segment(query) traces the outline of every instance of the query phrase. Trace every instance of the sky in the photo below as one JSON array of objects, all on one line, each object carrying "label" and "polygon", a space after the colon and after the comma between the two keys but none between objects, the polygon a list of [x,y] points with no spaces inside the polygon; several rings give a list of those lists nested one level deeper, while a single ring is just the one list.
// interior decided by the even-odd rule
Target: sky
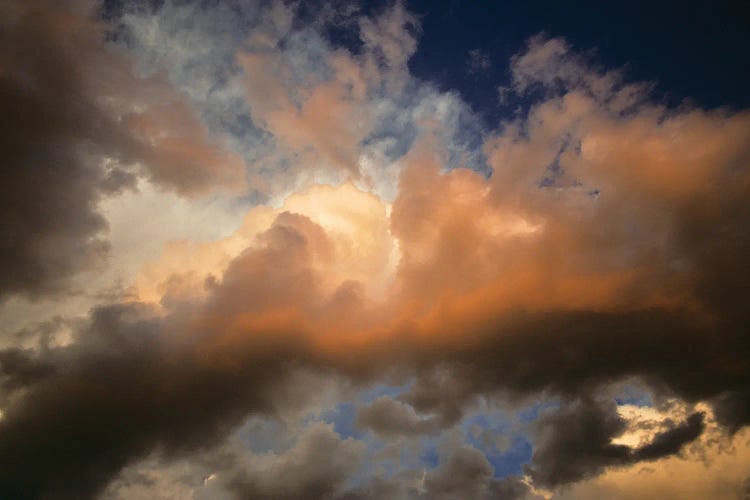
[{"label": "sky", "polygon": [[0,230],[0,498],[206,499],[742,499],[750,495],[750,143],[748,15],[738,3],[634,2],[394,1],[0,0]]}]

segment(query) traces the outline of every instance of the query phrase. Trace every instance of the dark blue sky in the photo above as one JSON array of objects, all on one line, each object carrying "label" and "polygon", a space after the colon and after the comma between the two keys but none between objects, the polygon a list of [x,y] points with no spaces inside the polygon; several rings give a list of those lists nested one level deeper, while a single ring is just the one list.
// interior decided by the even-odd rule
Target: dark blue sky
[{"label": "dark blue sky", "polygon": [[[490,119],[497,118],[497,87],[507,82],[508,59],[521,48],[528,37],[543,31],[550,37],[564,36],[578,51],[593,51],[593,59],[607,68],[625,67],[628,80],[655,82],[655,98],[671,105],[678,105],[685,99],[704,107],[728,106],[738,108],[750,106],[750,20],[748,3],[724,1],[712,2],[597,2],[593,1],[563,2],[556,1],[492,0],[406,0],[407,8],[420,16],[422,25],[419,49],[410,64],[413,75],[437,83],[442,89],[457,88],[472,105]],[[479,48],[491,57],[492,67],[484,73],[467,72],[468,51]]]},{"label": "dark blue sky", "polygon": [[[530,36],[540,33],[553,37],[564,37],[579,52],[590,53],[595,61],[608,68],[626,67],[628,80],[655,82],[655,98],[675,106],[686,100],[707,108],[726,106],[736,109],[750,106],[750,2],[737,0],[695,1],[605,1],[583,0],[568,2],[549,0],[403,0],[408,10],[418,15],[422,27],[418,51],[409,63],[412,74],[422,79],[434,82],[443,90],[457,89],[475,108],[489,119],[499,118],[497,87],[508,82],[508,62]],[[161,5],[165,0],[104,0],[103,17],[110,18],[126,5]],[[468,51],[479,49],[490,57],[492,66],[481,74],[467,71]],[[359,43],[356,26],[343,26],[330,33],[335,42],[355,48]],[[316,13],[326,0],[311,0],[301,2],[299,22]],[[371,15],[392,4],[394,0],[363,0],[362,13]],[[208,5],[224,1],[231,3],[237,0],[203,0]],[[340,5],[346,5],[349,0],[341,0]]]}]

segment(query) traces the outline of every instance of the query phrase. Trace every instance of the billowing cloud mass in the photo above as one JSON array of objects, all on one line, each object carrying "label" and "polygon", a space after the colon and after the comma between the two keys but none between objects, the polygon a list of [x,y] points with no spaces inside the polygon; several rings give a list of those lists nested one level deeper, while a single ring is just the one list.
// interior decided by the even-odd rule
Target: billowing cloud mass
[{"label": "billowing cloud mass", "polygon": [[[22,330],[4,330],[0,360],[0,498],[657,498],[738,498],[749,491],[747,429],[750,420],[750,111],[662,105],[652,98],[648,84],[630,82],[623,70],[602,68],[561,39],[535,35],[509,60],[510,83],[503,92],[525,106],[488,127],[455,90],[446,92],[410,74],[408,62],[418,49],[421,20],[398,1],[366,15],[355,6],[337,11],[281,2],[252,4],[166,1],[162,3],[1,2],[0,74],[3,148],[0,298],[21,301],[52,300],[49,318],[30,317]],[[65,316],[54,309],[83,270],[118,265],[119,253],[108,253],[106,200],[122,200],[126,190],[134,207],[150,192],[173,193],[194,203],[220,199],[245,213],[222,238],[164,240],[161,253],[148,256],[115,296]],[[484,68],[485,54],[477,51],[470,64]],[[347,31],[357,42],[343,43],[334,30]]]},{"label": "billowing cloud mass", "polygon": [[105,26],[85,16],[92,7],[81,1],[68,6],[55,2],[34,2],[27,5],[3,1],[1,7],[3,28],[0,57],[2,62],[2,112],[7,118],[2,132],[3,165],[2,226],[7,234],[2,243],[2,259],[6,266],[0,280],[0,294],[23,293],[34,296],[63,290],[67,279],[78,270],[95,265],[107,251],[107,241],[100,236],[108,223],[95,209],[98,199],[132,186],[139,165],[156,182],[188,195],[214,186],[235,187],[243,182],[242,159],[211,142],[202,124],[180,94],[157,77],[139,78],[127,56],[104,46]]}]

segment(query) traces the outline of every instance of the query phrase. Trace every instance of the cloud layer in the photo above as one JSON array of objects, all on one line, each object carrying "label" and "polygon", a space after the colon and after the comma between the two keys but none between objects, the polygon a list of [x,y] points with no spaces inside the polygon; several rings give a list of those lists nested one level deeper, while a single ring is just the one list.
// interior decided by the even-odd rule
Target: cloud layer
[{"label": "cloud layer", "polygon": [[[710,443],[743,435],[750,418],[749,324],[750,320],[750,112],[663,106],[651,100],[647,85],[628,82],[622,71],[600,69],[561,39],[536,36],[510,61],[510,95],[530,105],[487,131],[459,97],[410,76],[407,62],[417,49],[419,22],[400,2],[371,17],[322,10],[310,20],[295,6],[275,2],[246,12],[246,29],[207,38],[209,51],[229,58],[187,64],[202,53],[164,42],[170,36],[205,37],[211,16],[226,16],[224,8],[166,2],[163,7],[111,13],[98,20],[89,5],[2,6],[4,28],[0,63],[1,107],[19,123],[3,129],[5,205],[0,223],[8,235],[3,245],[0,295],[34,297],[66,292],[66,282],[80,270],[106,261],[105,221],[97,202],[144,182],[193,200],[221,195],[239,204],[258,199],[236,231],[217,241],[171,241],[160,258],[144,264],[125,295],[66,322],[65,337],[48,323],[35,348],[20,344],[0,351],[0,495],[16,498],[85,498],[127,491],[131,468],[155,455],[165,462],[206,458],[208,472],[195,488],[222,486],[221,494],[242,498],[527,498],[607,487],[610,476],[645,465],[669,469],[695,446],[720,457]],[[525,428],[534,449],[524,470],[498,478],[486,454],[464,441],[444,443],[439,464],[429,469],[404,467],[379,480],[360,472],[371,452],[365,443],[317,421],[298,431],[295,443],[267,455],[241,453],[234,434],[249,417],[281,421],[316,405],[321,378],[355,392],[379,384],[405,386],[398,395],[383,395],[359,407],[355,429],[399,446],[453,433],[469,412],[487,400],[513,409],[541,399],[557,401]],[[634,425],[612,398],[613,386],[635,380],[662,406],[677,401],[686,408],[632,443],[617,443]],[[333,26],[356,30],[358,47],[336,46],[325,34]],[[105,39],[105,33],[127,33],[126,42]],[[237,145],[252,135],[252,152]]]}]

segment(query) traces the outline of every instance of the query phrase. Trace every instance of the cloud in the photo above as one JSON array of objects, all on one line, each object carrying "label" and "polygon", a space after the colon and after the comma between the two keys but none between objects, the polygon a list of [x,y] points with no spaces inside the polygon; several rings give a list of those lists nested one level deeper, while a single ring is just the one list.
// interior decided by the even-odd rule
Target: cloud
[{"label": "cloud", "polygon": [[656,460],[679,452],[683,446],[697,439],[704,430],[704,414],[695,412],[680,424],[671,423],[668,428],[657,434],[647,443],[637,447],[613,443],[613,439],[621,435],[626,430],[626,422],[617,412],[614,403],[604,404],[588,400],[581,400],[566,405],[559,410],[541,417],[534,425],[537,434],[532,462],[527,471],[537,485],[544,487],[554,487],[597,475],[608,467],[625,465],[639,462]]},{"label": "cloud", "polygon": [[486,71],[491,67],[492,63],[489,54],[479,49],[473,49],[468,52],[467,70],[470,74],[474,74]]},{"label": "cloud", "polygon": [[70,39],[81,38],[82,53],[92,53],[91,36],[75,17],[66,23],[59,6],[48,9],[3,5],[2,73],[0,103],[4,116],[14,116],[14,122],[4,125],[0,139],[4,153],[2,173],[2,204],[0,224],[6,233],[0,251],[3,268],[0,289],[3,298],[12,293],[22,292],[34,295],[61,288],[66,279],[77,270],[101,259],[108,245],[96,236],[107,224],[92,206],[101,193],[116,191],[132,183],[132,175],[122,169],[98,169],[90,157],[118,147],[123,138],[114,123],[87,100],[85,83],[76,69]]},{"label": "cloud", "polygon": [[[339,437],[328,425],[313,425],[292,448],[245,462],[238,456],[217,476],[242,496],[417,496],[453,498],[532,495],[536,487],[555,488],[670,459],[705,437],[709,412],[699,411],[664,424],[641,444],[616,442],[630,427],[613,403],[598,399],[611,384],[637,378],[659,402],[670,398],[707,406],[720,429],[741,433],[748,422],[748,284],[744,274],[750,253],[750,114],[723,110],[669,109],[650,102],[646,86],[626,84],[620,72],[603,72],[559,39],[534,38],[510,63],[515,93],[537,97],[527,112],[486,133],[481,153],[493,175],[473,170],[459,117],[466,109],[457,95],[443,94],[409,76],[407,62],[416,49],[417,20],[398,3],[375,18],[360,19],[361,52],[333,48],[316,26],[295,29],[293,8],[275,2],[236,54],[242,96],[256,125],[275,138],[267,179],[278,204],[253,207],[238,231],[216,242],[175,241],[135,279],[136,301],[97,306],[83,322],[72,324],[70,342],[35,350],[12,348],[0,352],[3,412],[0,421],[0,495],[96,497],[129,465],[158,454],[171,461],[214,451],[249,415],[272,418],[308,404],[318,396],[299,373],[342,379],[355,388],[383,381],[412,384],[396,399],[385,396],[360,409],[358,424],[381,436],[402,438],[452,428],[477,401],[494,398],[512,405],[542,396],[563,401],[533,424],[534,452],[525,478],[497,479],[484,453],[466,445],[452,447],[433,471],[403,470],[391,479],[350,486],[363,444]],[[40,154],[38,175],[22,177],[3,227],[33,228],[13,240],[3,259],[8,291],[38,292],[58,285],[103,247],[96,237],[105,226],[95,202],[141,176],[190,198],[221,188],[242,188],[244,160],[221,146],[193,103],[211,103],[181,75],[137,77],[85,22],[96,65],[129,77],[93,92],[81,63],[66,52],[52,66],[18,55],[56,39],[67,16],[37,13],[54,28],[30,38],[20,32],[28,11],[11,18],[13,42],[3,82],[12,98],[1,102],[29,120],[8,134],[12,173]],[[398,180],[391,200],[369,191],[384,179]],[[414,134],[389,152],[389,140],[407,130]],[[92,161],[72,161],[91,153]]]},{"label": "cloud", "polygon": [[[291,172],[300,177],[310,175],[339,182],[349,180],[377,182],[381,172],[362,172],[363,144],[376,138],[382,141],[384,133],[391,137],[394,113],[400,121],[411,120],[408,114],[419,105],[424,96],[412,95],[406,63],[416,49],[415,32],[419,30],[416,18],[397,2],[374,18],[359,18],[359,36],[363,49],[357,54],[345,48],[335,48],[316,31],[305,28],[296,30],[292,28],[293,9],[280,3],[275,4],[269,18],[262,28],[251,35],[247,46],[237,52],[237,60],[244,73],[242,80],[253,122],[271,134],[276,144],[275,161],[284,161],[296,166]],[[325,27],[342,21],[336,17],[324,18],[319,20]],[[274,172],[273,184],[279,183],[278,173]]]},{"label": "cloud", "polygon": [[406,10],[403,3],[399,0],[394,2],[390,8],[384,10],[381,15],[373,19],[363,17],[360,21],[360,32],[363,43],[368,50],[367,59],[367,65],[383,68],[393,73],[391,77],[391,84],[398,84],[399,80],[405,77],[408,72],[407,63],[410,57],[416,52],[417,46],[416,34],[420,32],[420,25],[416,16]]},{"label": "cloud", "polygon": [[419,470],[404,468],[386,481],[376,475],[361,487],[351,490],[341,497],[347,499],[391,498],[408,499],[421,499],[425,498],[445,500],[470,497],[480,499],[517,500],[523,499],[534,500],[540,499],[522,479],[516,476],[510,476],[500,479],[494,478],[492,467],[483,454],[477,449],[467,446],[446,446],[440,456],[441,464],[430,470]]},{"label": "cloud", "polygon": [[635,450],[634,454],[636,460],[653,460],[679,452],[684,445],[691,442],[700,436],[704,429],[704,415],[700,413],[694,413],[688,417],[686,421],[680,425],[673,424],[666,430],[654,437],[653,441]]},{"label": "cloud", "polygon": [[467,495],[476,498],[483,496],[483,490],[492,476],[492,469],[489,463],[482,453],[472,448],[460,448],[454,452],[446,462],[433,471],[425,481],[425,488],[429,496],[434,497],[438,496],[442,498],[459,498]]},{"label": "cloud", "polygon": [[21,6],[3,5],[2,96],[0,103],[4,115],[17,117],[15,125],[4,127],[1,138],[4,152],[2,226],[7,232],[0,254],[4,267],[0,290],[4,298],[17,292],[32,297],[64,290],[75,272],[102,264],[109,247],[102,235],[108,224],[95,207],[102,198],[134,186],[136,175],[148,176],[156,182],[187,195],[201,194],[217,187],[235,189],[244,185],[244,163],[210,138],[181,95],[157,77],[141,79],[135,73],[129,58],[104,44],[105,27],[89,15],[93,9],[86,1],[64,6],[51,2]]},{"label": "cloud", "polygon": [[[688,499],[710,498],[725,499],[737,498],[743,495],[748,449],[746,436],[737,434],[729,436],[717,427],[709,409],[702,408],[706,413],[704,420],[706,428],[701,437],[677,455],[668,456],[646,464],[641,463],[610,469],[600,476],[569,485],[554,492],[553,499],[583,499],[609,497],[620,500],[673,495]],[[666,411],[667,421],[676,414],[671,411]],[[647,409],[638,413],[651,414],[651,410]],[[634,421],[643,424],[644,420],[636,417]],[[645,422],[651,420],[647,415]]]},{"label": "cloud", "polygon": [[326,424],[316,424],[307,429],[293,448],[278,456],[267,456],[248,461],[230,480],[230,488],[239,497],[250,498],[338,498],[345,489],[345,485],[351,476],[359,467],[364,449],[364,444],[350,438],[343,440]]},{"label": "cloud", "polygon": [[377,433],[384,436],[416,435],[435,431],[435,423],[432,419],[421,417],[407,404],[395,400],[386,396],[382,396],[358,411],[357,424],[363,428],[372,430]]}]

